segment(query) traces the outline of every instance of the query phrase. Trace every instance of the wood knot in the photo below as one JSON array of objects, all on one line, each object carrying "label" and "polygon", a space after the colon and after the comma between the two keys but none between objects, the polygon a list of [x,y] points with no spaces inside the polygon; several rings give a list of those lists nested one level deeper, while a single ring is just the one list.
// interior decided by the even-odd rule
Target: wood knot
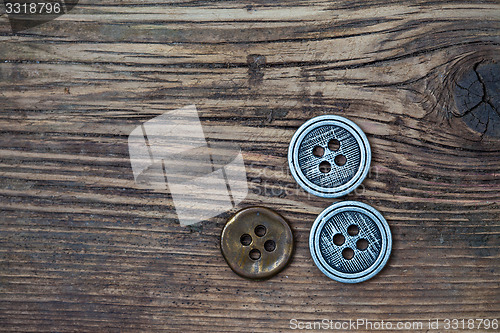
[{"label": "wood knot", "polygon": [[454,116],[462,118],[466,125],[475,131],[484,134],[495,137],[500,137],[500,64],[496,62],[484,63],[480,62],[475,64],[471,69],[465,71],[455,82],[453,92],[456,108],[456,112],[453,113]]}]

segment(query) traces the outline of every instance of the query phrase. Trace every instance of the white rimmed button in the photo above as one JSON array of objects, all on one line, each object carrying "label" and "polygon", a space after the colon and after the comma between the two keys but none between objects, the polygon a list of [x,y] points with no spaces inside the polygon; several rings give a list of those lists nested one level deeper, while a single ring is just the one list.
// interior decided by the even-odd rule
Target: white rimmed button
[{"label": "white rimmed button", "polygon": [[342,196],[350,192],[360,185],[368,173],[371,160],[371,149],[367,138],[360,128],[353,122],[343,117],[332,115],[326,115],[313,118],[304,123],[295,133],[290,143],[288,154],[289,168],[294,178],[303,189],[317,196],[331,198]]},{"label": "white rimmed button", "polygon": [[360,202],[352,201],[336,202],[323,211],[316,219],[311,229],[309,240],[310,252],[317,267],[326,275],[336,281],[347,283],[357,283],[370,279],[383,269],[389,258],[392,247],[392,238],[389,226],[383,216],[372,207]]}]

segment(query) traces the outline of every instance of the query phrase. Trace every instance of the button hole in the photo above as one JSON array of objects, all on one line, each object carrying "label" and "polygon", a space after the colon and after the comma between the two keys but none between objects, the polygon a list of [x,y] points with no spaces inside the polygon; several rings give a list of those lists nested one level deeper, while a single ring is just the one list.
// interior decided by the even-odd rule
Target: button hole
[{"label": "button hole", "polygon": [[355,236],[359,233],[359,229],[357,225],[351,224],[353,225],[350,225],[347,229],[348,234],[351,236]]},{"label": "button hole", "polygon": [[258,225],[254,230],[256,236],[261,237],[262,237],[266,234],[267,230],[265,226],[262,225]]},{"label": "button hole", "polygon": [[323,173],[329,173],[331,170],[331,165],[328,161],[324,161],[320,163],[319,168],[320,172]]},{"label": "button hole", "polygon": [[336,139],[332,139],[328,142],[328,146],[329,150],[333,151],[337,151],[340,147],[340,141]]},{"label": "button hole", "polygon": [[336,164],[338,166],[344,166],[346,164],[347,160],[347,159],[344,155],[340,154],[334,158],[335,165]]},{"label": "button hole", "polygon": [[261,257],[261,252],[257,249],[252,249],[249,253],[249,255],[250,259],[255,260],[259,260]]},{"label": "button hole", "polygon": [[267,252],[273,252],[276,248],[276,244],[274,240],[268,240],[264,243],[264,247]]},{"label": "button hole", "polygon": [[252,237],[248,234],[244,234],[240,237],[240,241],[242,245],[247,246],[251,244],[252,242]]},{"label": "button hole", "polygon": [[325,151],[323,147],[319,146],[317,146],[313,148],[313,155],[317,157],[323,157]]},{"label": "button hole", "polygon": [[345,241],[345,237],[342,234],[338,233],[339,234],[335,234],[333,238],[333,241],[335,245],[339,246],[343,245]]},{"label": "button hole", "polygon": [[345,248],[342,252],[342,254],[343,258],[347,260],[351,260],[354,256],[354,250],[350,248]]},{"label": "button hole", "polygon": [[357,248],[362,251],[363,251],[367,249],[369,245],[369,242],[365,239],[359,239],[356,244]]}]

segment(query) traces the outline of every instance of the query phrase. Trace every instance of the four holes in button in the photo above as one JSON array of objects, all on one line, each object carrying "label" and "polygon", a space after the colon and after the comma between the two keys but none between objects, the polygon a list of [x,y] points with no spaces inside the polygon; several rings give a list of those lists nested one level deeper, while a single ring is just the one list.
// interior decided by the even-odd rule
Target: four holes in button
[{"label": "four holes in button", "polygon": [[[327,161],[322,161],[319,165],[319,169],[321,173],[328,173],[331,171],[332,167],[331,163]],[[331,139],[328,143],[327,146],[330,151],[338,151],[341,144],[339,140],[335,139]],[[347,159],[345,155],[340,154],[334,157],[334,161],[337,166],[343,166],[347,163]],[[325,149],[321,146],[315,146],[312,151],[313,155],[319,158],[323,157],[325,153]]]},{"label": "four holes in button", "polygon": [[[264,244],[264,249],[268,252],[273,252],[276,248],[276,244],[274,240],[267,240]],[[263,237],[267,232],[267,231],[266,227],[262,225],[258,225],[254,230],[255,235],[259,237]],[[251,244],[252,242],[252,237],[248,234],[244,234],[240,237],[240,241],[243,246],[247,246]],[[250,250],[249,255],[250,259],[255,260],[259,260],[261,257],[261,252],[257,249],[254,249]]]},{"label": "four holes in button", "polygon": [[[345,260],[350,260],[355,256],[355,252],[351,247],[347,247],[342,250],[342,255]],[[369,243],[367,239],[362,238],[356,241],[356,248],[361,251],[367,250]],[[338,246],[344,245],[346,238],[340,233],[338,233],[333,236],[333,243]],[[357,236],[359,233],[359,228],[356,224],[352,224],[347,228],[347,232],[349,236]]]}]

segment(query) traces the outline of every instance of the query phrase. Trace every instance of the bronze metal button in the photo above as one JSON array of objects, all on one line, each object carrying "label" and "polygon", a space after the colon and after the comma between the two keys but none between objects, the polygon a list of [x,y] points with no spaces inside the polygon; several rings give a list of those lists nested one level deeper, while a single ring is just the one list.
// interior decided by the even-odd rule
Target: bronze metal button
[{"label": "bronze metal button", "polygon": [[222,232],[221,239],[221,251],[230,268],[236,273],[243,277],[251,279],[264,279],[272,277],[283,269],[289,262],[292,254],[293,246],[293,236],[290,228],[288,224],[282,216],[270,209],[262,207],[250,207],[239,211],[227,222]]}]

